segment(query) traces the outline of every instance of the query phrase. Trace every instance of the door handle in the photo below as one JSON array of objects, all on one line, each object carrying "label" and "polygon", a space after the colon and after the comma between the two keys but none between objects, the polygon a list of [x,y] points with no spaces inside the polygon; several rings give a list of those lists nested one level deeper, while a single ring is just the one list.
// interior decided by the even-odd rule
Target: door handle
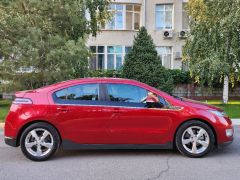
[{"label": "door handle", "polygon": [[119,113],[120,111],[120,109],[118,108],[114,108],[113,111],[115,113]]},{"label": "door handle", "polygon": [[66,107],[57,107],[57,110],[63,112],[68,112],[70,110]]}]

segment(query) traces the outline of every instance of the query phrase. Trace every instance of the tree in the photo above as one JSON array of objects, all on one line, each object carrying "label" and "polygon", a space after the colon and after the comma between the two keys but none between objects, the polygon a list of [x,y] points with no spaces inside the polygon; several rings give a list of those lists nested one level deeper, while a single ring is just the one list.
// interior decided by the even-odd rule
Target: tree
[{"label": "tree", "polygon": [[205,84],[211,86],[215,80],[222,82],[224,78],[223,89],[223,102],[228,103],[228,90],[229,80],[233,88],[236,81],[240,76],[239,72],[240,58],[240,9],[240,0],[190,0],[188,4],[187,10],[191,18],[190,23],[190,33],[186,45],[184,49],[185,59],[189,61],[191,75],[194,77],[196,82],[202,85]]},{"label": "tree", "polygon": [[5,58],[0,64],[0,78],[6,82],[8,87],[13,87],[14,90],[29,88],[31,89],[58,81],[76,78],[84,77],[87,72],[89,51],[85,44],[85,40],[88,35],[96,36],[97,33],[109,18],[111,16],[107,10],[110,0],[58,0],[46,0],[42,1],[36,0],[0,0],[0,54]]},{"label": "tree", "polygon": [[169,72],[161,65],[161,61],[155,48],[155,46],[152,39],[150,35],[149,36],[145,27],[141,27],[141,28],[138,34],[135,38],[134,41],[133,46],[130,52],[126,57],[125,62],[123,68],[123,77],[137,80],[155,87],[168,92],[171,92],[173,88],[173,80],[170,76]]}]

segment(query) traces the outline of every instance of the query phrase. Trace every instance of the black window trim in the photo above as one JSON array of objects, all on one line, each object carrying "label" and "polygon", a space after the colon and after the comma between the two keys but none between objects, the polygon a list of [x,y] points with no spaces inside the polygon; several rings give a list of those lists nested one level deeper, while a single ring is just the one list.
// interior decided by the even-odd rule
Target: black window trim
[{"label": "black window trim", "polygon": [[[52,97],[55,104],[70,105],[101,105],[101,102],[104,101],[105,97],[103,93],[104,91],[102,90],[103,86],[102,88],[102,83],[79,83],[81,84],[76,84],[65,87],[61,89],[59,89],[57,90],[52,93]],[[90,84],[94,84],[98,85],[98,100],[93,101],[91,100],[75,100],[61,99],[57,98],[56,93],[59,91],[70,88],[71,87],[82,85],[87,85]]]},{"label": "black window trim", "polygon": [[[82,106],[101,106],[110,107],[117,108],[115,107],[127,108],[146,109],[148,109],[145,103],[124,102],[111,101],[110,100],[107,89],[107,84],[119,84],[136,86],[136,87],[144,89],[147,91],[151,91],[147,89],[136,85],[134,85],[127,83],[119,83],[103,82],[91,83],[93,82],[90,83],[83,83],[71,85],[57,90],[52,93],[52,97],[55,104],[63,105]],[[56,92],[66,89],[70,87],[81,85],[85,85],[86,84],[98,84],[99,88],[98,94],[99,98],[99,99],[95,101],[87,100],[72,100],[58,99],[56,95]],[[164,98],[160,96],[162,98],[163,98],[166,103],[168,103],[165,98]]]},{"label": "black window trim", "polygon": [[[139,88],[141,88],[147,91],[151,91],[147,89],[139,86],[127,83],[117,83],[105,82],[103,83],[102,83],[104,87],[104,91],[105,101],[109,102],[110,107],[111,106],[118,107],[131,107],[142,108],[146,109],[147,108],[146,105],[148,104],[144,103],[140,103],[128,102],[126,102],[110,101],[110,99],[107,89],[107,84],[119,84],[135,86]],[[164,105],[168,106],[170,105],[166,99],[161,96],[158,95],[159,97],[163,99],[166,104]],[[163,109],[165,108],[160,108]]]}]

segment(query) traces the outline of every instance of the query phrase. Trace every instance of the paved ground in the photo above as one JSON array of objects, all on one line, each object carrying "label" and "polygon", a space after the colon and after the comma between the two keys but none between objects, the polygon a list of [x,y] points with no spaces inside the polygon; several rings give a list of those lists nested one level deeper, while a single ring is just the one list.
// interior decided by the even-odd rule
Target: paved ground
[{"label": "paved ground", "polygon": [[143,180],[166,179],[186,180],[215,179],[219,180],[240,179],[240,126],[235,126],[235,140],[231,145],[222,149],[216,150],[204,158],[198,159],[193,159],[185,157],[176,152],[169,150],[120,150],[109,150],[105,151],[101,150],[95,151],[61,151],[52,159],[46,162],[33,162],[25,158],[22,154],[19,148],[14,148],[7,146],[3,143],[3,131],[0,129],[0,180],[16,180],[14,179],[25,180],[32,179],[37,180],[54,179],[58,180],[71,179],[81,179],[86,180],[90,179],[97,180],[126,180],[130,179]]}]

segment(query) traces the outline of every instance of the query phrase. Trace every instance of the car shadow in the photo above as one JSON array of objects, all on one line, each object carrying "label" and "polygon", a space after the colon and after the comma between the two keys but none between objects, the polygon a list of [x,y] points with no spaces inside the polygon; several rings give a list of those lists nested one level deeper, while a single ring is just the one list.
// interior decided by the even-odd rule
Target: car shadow
[{"label": "car shadow", "polygon": [[161,156],[177,156],[175,155],[181,156],[181,154],[175,150],[159,150],[153,149],[155,150],[150,149],[150,150],[140,149],[136,149],[112,150],[64,150],[60,149],[59,151],[53,159],[60,159],[76,157],[101,157],[111,157],[113,156],[122,157],[120,156],[125,157],[130,156],[128,157],[146,156],[150,157]]}]

